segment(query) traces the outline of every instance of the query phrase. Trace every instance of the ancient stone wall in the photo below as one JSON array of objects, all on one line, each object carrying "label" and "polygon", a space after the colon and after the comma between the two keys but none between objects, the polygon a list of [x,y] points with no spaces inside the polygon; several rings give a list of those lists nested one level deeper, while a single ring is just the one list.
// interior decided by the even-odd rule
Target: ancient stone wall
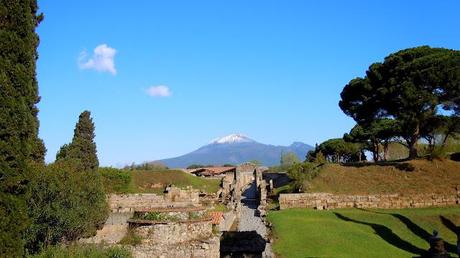
[{"label": "ancient stone wall", "polygon": [[136,246],[131,249],[134,258],[155,257],[219,257],[220,242],[218,237],[213,234],[211,217],[202,219],[181,221],[155,221],[129,220],[131,230],[142,239],[142,243]]},{"label": "ancient stone wall", "polygon": [[218,236],[212,236],[214,237],[204,240],[196,240],[181,244],[171,245],[158,244],[156,245],[142,245],[131,247],[131,251],[134,258],[166,258],[173,257],[190,258],[188,257],[219,258],[220,256],[220,241]]},{"label": "ancient stone wall", "polygon": [[326,193],[300,193],[298,194],[280,194],[279,201],[280,205],[280,209],[295,208],[333,209],[338,208],[373,208],[392,209],[409,208],[432,207],[437,207],[458,205],[460,200],[460,195],[445,195],[429,194],[407,195],[391,194],[369,195],[337,195]]},{"label": "ancient stone wall", "polygon": [[199,201],[198,192],[193,191],[181,190],[174,190],[169,192],[164,196],[153,194],[111,194],[108,198],[109,206],[112,212],[134,212],[135,210],[146,209],[162,208],[173,207],[177,207],[200,206]]},{"label": "ancient stone wall", "polygon": [[174,244],[186,242],[194,240],[198,240],[207,239],[212,236],[212,225],[210,220],[202,220],[204,221],[188,222],[177,222],[157,223],[153,223],[149,225],[143,225],[137,226],[132,230],[138,235],[142,238],[143,244],[153,245],[162,244]]}]

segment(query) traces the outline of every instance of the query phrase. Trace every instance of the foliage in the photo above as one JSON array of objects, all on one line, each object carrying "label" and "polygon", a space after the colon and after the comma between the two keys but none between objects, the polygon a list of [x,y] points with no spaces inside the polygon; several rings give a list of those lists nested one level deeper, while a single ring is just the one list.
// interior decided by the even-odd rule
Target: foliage
[{"label": "foliage", "polygon": [[37,15],[38,6],[35,0],[2,0],[0,7],[0,114],[0,226],[0,257],[7,256],[11,257],[21,256],[24,243],[22,236],[28,224],[25,200],[27,199],[29,176],[31,172],[30,162],[37,161],[41,164],[46,150],[42,142],[38,137],[38,131],[39,123],[37,118],[38,110],[36,105],[40,99],[38,95],[38,85],[35,72],[38,55],[36,50],[40,40],[34,30],[41,21],[44,15]]},{"label": "foliage", "polygon": [[83,111],[80,115],[77,123],[74,130],[74,135],[71,143],[63,145],[60,149],[56,155],[56,160],[57,162],[62,160],[75,159],[80,161],[81,169],[84,170],[96,170],[99,165],[97,154],[96,145],[94,141],[95,135],[95,127],[91,117],[91,113],[88,111]]},{"label": "foliage", "polygon": [[319,168],[317,164],[309,162],[304,162],[302,163],[296,163],[294,164],[289,168],[287,174],[288,172],[289,177],[293,180],[292,183],[291,183],[295,191],[300,192],[304,191],[307,188],[305,184],[307,183],[317,176],[319,172]]},{"label": "foliage", "polygon": [[215,204],[212,210],[212,211],[221,212],[225,212],[229,211],[229,210],[226,205],[225,205],[222,203],[218,203],[216,204]]},{"label": "foliage", "polygon": [[342,162],[350,162],[366,160],[363,153],[363,148],[361,144],[354,143],[348,142],[341,138],[333,138],[335,139],[330,139],[316,146],[314,151],[310,151],[307,155],[307,161],[320,163],[324,163],[324,160],[331,162],[337,163]]},{"label": "foliage", "polygon": [[294,152],[287,152],[281,154],[280,165],[281,167],[288,168],[295,164],[296,163],[300,163],[300,161],[297,156]]},{"label": "foliage", "polygon": [[94,171],[82,170],[78,169],[82,166],[75,160],[66,160],[49,165],[41,170],[37,169],[34,175],[31,186],[31,196],[28,201],[29,211],[29,215],[32,221],[32,225],[28,229],[26,234],[27,248],[30,253],[34,253],[40,250],[40,248],[60,243],[62,241],[70,241],[75,240],[81,237],[86,237],[94,235],[97,229],[101,227],[107,218],[108,212],[108,208],[99,173],[94,173]]},{"label": "foliage", "polygon": [[107,247],[95,245],[76,245],[74,244],[69,246],[53,246],[46,249],[40,253],[35,255],[30,255],[26,257],[31,258],[93,258],[131,258],[132,256],[129,250],[122,247],[117,247],[115,246],[111,247]]},{"label": "foliage", "polygon": [[120,240],[119,244],[124,245],[130,245],[134,246],[139,245],[142,243],[142,237],[137,234],[132,230],[128,230],[128,231],[124,237]]},{"label": "foliage", "polygon": [[174,216],[169,215],[161,212],[148,212],[141,216],[140,219],[156,221],[174,221],[178,220],[178,218]]},{"label": "foliage", "polygon": [[345,134],[343,138],[346,142],[361,143],[363,148],[368,150],[373,153],[373,161],[379,161],[381,158],[381,145],[383,148],[383,160],[387,160],[388,156],[388,147],[391,141],[400,135],[400,130],[398,125],[395,120],[389,119],[383,118],[385,119],[377,119],[367,124],[363,125],[357,125],[353,127],[349,134]]},{"label": "foliage", "polygon": [[251,163],[256,166],[260,166],[263,164],[258,160],[251,160],[247,162],[250,163]]},{"label": "foliage", "polygon": [[318,211],[310,209],[289,209],[278,211],[270,211],[267,216],[268,220],[273,226],[272,231],[275,240],[272,246],[275,253],[281,257],[342,257],[346,258],[363,257],[388,258],[420,257],[420,252],[429,248],[428,239],[435,228],[446,242],[447,250],[454,254],[457,236],[445,221],[450,221],[456,225],[460,224],[459,207],[453,208],[430,208],[385,210],[341,209],[326,211]]},{"label": "foliage", "polygon": [[192,169],[203,168],[204,166],[205,165],[197,164],[193,164],[191,165],[190,165],[186,168],[188,169]]},{"label": "foliage", "polygon": [[98,169],[98,171],[102,178],[102,183],[104,187],[106,193],[125,193],[130,191],[131,179],[132,181],[131,173],[128,171],[110,167],[103,167]]},{"label": "foliage", "polygon": [[129,166],[124,167],[125,170],[149,170],[160,171],[164,171],[169,169],[167,166],[160,162],[155,161],[153,162],[145,162],[138,165],[137,165],[134,163]]},{"label": "foliage", "polygon": [[[356,78],[350,81],[344,88],[341,94],[340,108],[360,125],[365,127],[377,119],[384,118],[394,120],[399,126],[399,134],[393,136],[401,136],[409,150],[409,158],[414,158],[418,156],[417,149],[418,142],[421,137],[435,134],[441,125],[434,126],[433,120],[448,120],[460,114],[460,93],[458,89],[458,84],[460,80],[460,51],[423,46],[399,51],[386,57],[383,63],[375,63],[370,66],[364,78]],[[439,108],[454,111],[454,115],[449,117],[440,113]]]}]

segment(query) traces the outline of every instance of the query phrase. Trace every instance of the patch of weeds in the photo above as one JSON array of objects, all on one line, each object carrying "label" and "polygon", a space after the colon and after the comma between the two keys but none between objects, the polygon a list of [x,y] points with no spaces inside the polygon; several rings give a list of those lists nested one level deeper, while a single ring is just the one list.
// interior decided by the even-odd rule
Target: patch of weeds
[{"label": "patch of weeds", "polygon": [[219,203],[217,204],[216,204],[212,210],[212,211],[221,212],[225,212],[229,211],[229,210],[226,205],[222,204],[223,203]]},{"label": "patch of weeds", "polygon": [[188,212],[188,216],[189,220],[195,220],[203,218],[203,215],[198,212]]},{"label": "patch of weeds", "polygon": [[148,212],[141,217],[141,219],[147,220],[158,221],[177,221],[178,219],[177,217],[168,215],[164,213],[158,212]]},{"label": "patch of weeds", "polygon": [[130,245],[134,246],[139,245],[142,243],[142,237],[138,235],[132,230],[128,230],[127,234],[119,241],[119,244],[126,245]]}]

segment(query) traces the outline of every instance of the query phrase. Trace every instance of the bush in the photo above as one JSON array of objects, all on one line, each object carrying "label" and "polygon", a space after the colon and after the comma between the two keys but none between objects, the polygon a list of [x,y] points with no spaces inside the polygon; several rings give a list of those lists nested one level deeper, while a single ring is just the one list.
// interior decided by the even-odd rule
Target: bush
[{"label": "bush", "polygon": [[138,235],[132,230],[128,230],[127,234],[120,240],[119,244],[125,245],[129,245],[133,246],[140,245],[142,242],[142,238]]},{"label": "bush", "polygon": [[300,192],[306,190],[308,183],[309,182],[315,178],[320,172],[320,166],[314,163],[309,162],[306,162],[302,163],[297,163],[291,166],[291,167],[288,171],[288,173],[289,177],[293,180],[292,185],[294,189],[294,191]]},{"label": "bush", "polygon": [[27,249],[29,253],[35,253],[44,247],[57,244],[63,241],[72,241],[82,237],[88,237],[94,235],[97,229],[102,227],[108,215],[108,207],[100,176],[96,171],[81,171],[77,170],[79,166],[77,161],[72,160],[68,160],[49,165],[41,171],[35,171],[31,185],[31,197],[28,201],[29,209],[29,214],[32,223],[25,236],[27,241]]},{"label": "bush", "polygon": [[98,170],[102,177],[102,182],[104,186],[106,193],[125,193],[130,191],[130,184],[132,179],[129,171],[108,167],[100,168]]},{"label": "bush", "polygon": [[29,255],[28,258],[83,258],[81,257],[88,258],[131,258],[132,256],[129,250],[119,247],[112,247],[104,248],[103,246],[91,245],[71,245],[66,247],[60,246],[53,246],[48,248],[44,250],[40,253],[35,255]]}]

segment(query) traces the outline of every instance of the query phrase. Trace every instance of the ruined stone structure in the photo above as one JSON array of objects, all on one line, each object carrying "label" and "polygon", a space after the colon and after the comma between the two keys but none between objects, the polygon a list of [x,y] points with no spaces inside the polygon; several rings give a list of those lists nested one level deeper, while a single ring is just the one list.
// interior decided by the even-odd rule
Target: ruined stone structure
[{"label": "ruined stone structure", "polygon": [[[212,218],[206,215],[204,208],[190,207],[191,208],[154,209],[150,210],[138,211],[135,214],[135,219],[128,220],[130,231],[142,239],[142,244],[130,248],[135,258],[153,257],[211,257],[215,258],[219,257],[220,242],[218,236],[213,233]],[[146,220],[144,215],[152,212],[158,214],[162,214],[165,219],[155,220]]]},{"label": "ruined stone structure", "polygon": [[298,194],[280,194],[279,201],[280,205],[280,209],[295,208],[333,209],[338,208],[374,208],[391,209],[410,208],[433,207],[452,206],[460,204],[460,195],[419,194],[415,195],[386,194],[372,195],[337,195],[326,193],[300,193]]},{"label": "ruined stone structure", "polygon": [[179,207],[200,206],[199,199],[199,192],[190,188],[185,190],[174,187],[170,187],[168,192],[164,196],[153,194],[111,194],[108,198],[109,206],[112,212],[122,213],[127,212],[134,212],[135,210],[174,207]]},{"label": "ruined stone structure", "polygon": [[256,168],[254,171],[255,184],[257,189],[257,197],[259,201],[259,204],[257,209],[260,215],[261,216],[265,216],[266,212],[267,200],[266,201],[267,195],[267,184],[263,177],[263,172],[264,170],[260,168]]}]

